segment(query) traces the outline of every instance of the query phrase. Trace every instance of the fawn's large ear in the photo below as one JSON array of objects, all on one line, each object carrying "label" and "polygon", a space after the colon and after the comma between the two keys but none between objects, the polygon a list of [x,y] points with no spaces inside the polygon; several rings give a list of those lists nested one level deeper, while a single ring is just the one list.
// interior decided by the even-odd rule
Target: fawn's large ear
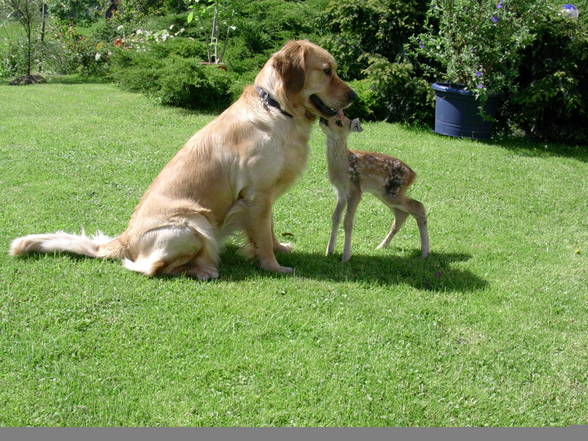
[{"label": "fawn's large ear", "polygon": [[297,41],[290,41],[278,52],[274,56],[273,65],[274,69],[278,72],[282,79],[285,88],[288,93],[298,93],[303,89],[305,81],[307,47],[303,42]]},{"label": "fawn's large ear", "polygon": [[350,131],[353,132],[361,132],[363,131],[363,127],[362,129],[359,118],[356,118],[352,120],[350,124]]}]

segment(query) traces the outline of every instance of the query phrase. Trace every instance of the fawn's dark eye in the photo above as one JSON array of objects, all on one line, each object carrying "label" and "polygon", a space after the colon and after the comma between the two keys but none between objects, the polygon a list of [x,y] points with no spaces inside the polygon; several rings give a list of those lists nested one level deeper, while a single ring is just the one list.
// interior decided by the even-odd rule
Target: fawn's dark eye
[{"label": "fawn's dark eye", "polygon": [[332,74],[332,70],[329,66],[327,69],[326,67],[323,71],[327,76],[331,76]]},{"label": "fawn's dark eye", "polygon": [[337,126],[342,127],[343,127],[343,125],[341,121],[339,120],[337,120],[336,123]]}]

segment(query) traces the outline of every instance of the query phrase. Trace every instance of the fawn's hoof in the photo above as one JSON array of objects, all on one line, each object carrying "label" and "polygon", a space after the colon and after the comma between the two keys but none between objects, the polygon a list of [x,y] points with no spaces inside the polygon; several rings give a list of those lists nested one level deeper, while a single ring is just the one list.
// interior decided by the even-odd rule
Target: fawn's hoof
[{"label": "fawn's hoof", "polygon": [[285,243],[278,243],[274,245],[274,252],[289,253],[293,250],[293,245],[290,243],[283,242]]}]

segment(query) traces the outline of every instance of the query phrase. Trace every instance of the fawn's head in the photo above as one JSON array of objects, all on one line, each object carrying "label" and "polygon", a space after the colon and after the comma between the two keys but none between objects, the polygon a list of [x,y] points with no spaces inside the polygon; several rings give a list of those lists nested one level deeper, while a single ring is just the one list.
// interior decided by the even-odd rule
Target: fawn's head
[{"label": "fawn's head", "polygon": [[323,132],[330,138],[345,139],[350,132],[360,132],[363,130],[358,118],[351,120],[341,112],[335,116],[328,119],[320,118],[319,124]]}]

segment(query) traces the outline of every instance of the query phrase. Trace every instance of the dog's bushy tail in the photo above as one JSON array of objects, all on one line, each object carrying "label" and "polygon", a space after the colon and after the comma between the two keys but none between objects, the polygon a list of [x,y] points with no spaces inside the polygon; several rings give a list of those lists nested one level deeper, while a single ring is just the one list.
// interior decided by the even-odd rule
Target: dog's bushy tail
[{"label": "dog's bushy tail", "polygon": [[32,234],[15,239],[11,244],[9,254],[13,256],[17,256],[32,252],[48,253],[53,252],[67,252],[90,257],[119,259],[124,257],[125,250],[123,245],[118,238],[111,238],[99,232],[90,237],[83,232],[79,235],[58,231],[60,232],[45,234]]}]

